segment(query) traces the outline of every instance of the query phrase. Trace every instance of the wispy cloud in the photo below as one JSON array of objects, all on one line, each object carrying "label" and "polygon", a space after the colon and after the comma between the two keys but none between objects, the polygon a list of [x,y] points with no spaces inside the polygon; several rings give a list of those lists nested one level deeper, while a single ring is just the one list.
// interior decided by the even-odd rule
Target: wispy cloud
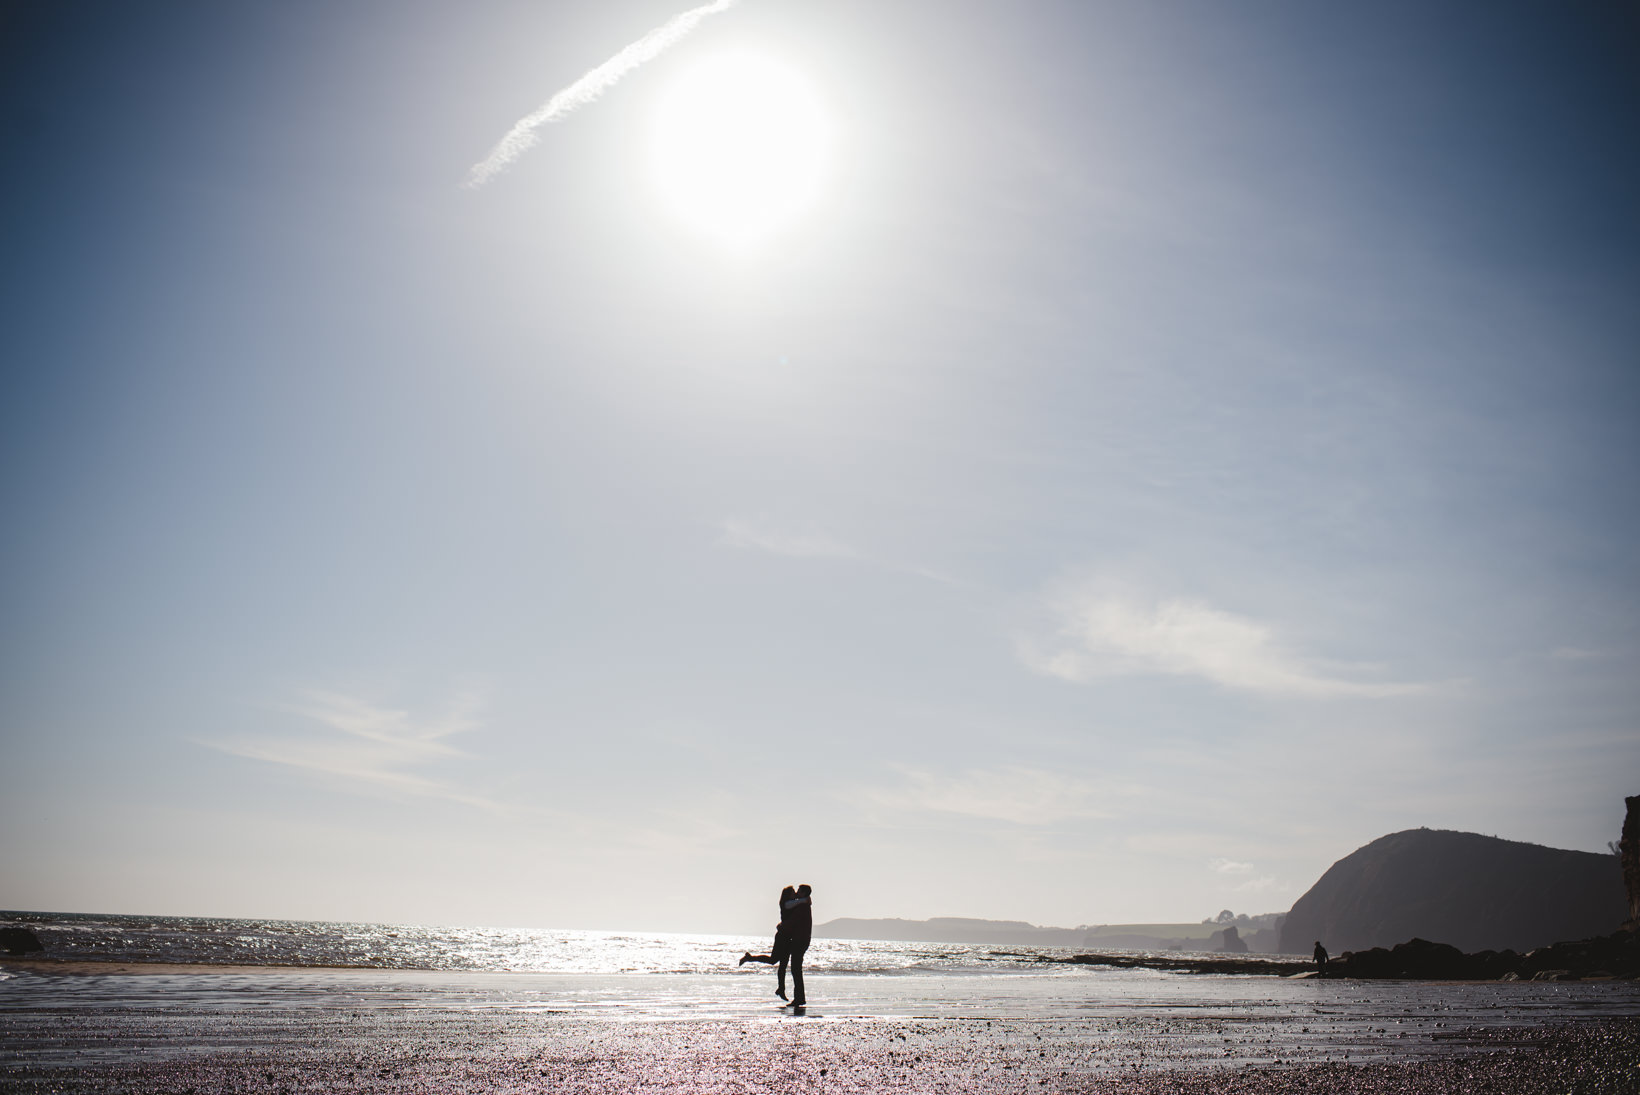
[{"label": "wispy cloud", "polygon": [[722,523],[720,543],[737,548],[763,551],[778,555],[803,558],[826,558],[849,559],[859,558],[860,553],[849,545],[812,530],[796,530],[763,520],[731,518]]},{"label": "wispy cloud", "polygon": [[1008,766],[995,769],[977,769],[951,774],[939,774],[917,769],[902,769],[898,785],[860,788],[854,797],[864,804],[901,811],[954,814],[1031,826],[1049,825],[1069,820],[1109,817],[1113,798],[1119,793],[1091,781],[1021,766]]},{"label": "wispy cloud", "polygon": [[684,12],[624,48],[611,58],[554,95],[539,109],[518,121],[496,145],[486,159],[470,168],[465,185],[476,189],[503,170],[538,141],[536,130],[594,101],[629,72],[657,56],[685,37],[705,18],[733,7],[737,0],[716,0]]},{"label": "wispy cloud", "polygon": [[852,545],[809,526],[797,527],[763,518],[752,519],[733,517],[722,521],[718,543],[738,549],[760,551],[791,558],[849,560],[893,573],[904,574],[950,586],[968,586],[966,582],[931,568],[873,557]]},{"label": "wispy cloud", "polygon": [[1572,646],[1561,646],[1551,651],[1549,655],[1550,660],[1566,662],[1583,662],[1600,660],[1610,657],[1610,652],[1596,649]]},{"label": "wispy cloud", "polygon": [[305,719],[303,730],[284,735],[197,742],[202,745],[237,756],[298,769],[348,790],[442,799],[487,809],[496,808],[496,803],[420,771],[450,763],[466,755],[443,739],[476,729],[477,696],[463,696],[443,718],[416,721],[408,711],[378,705],[339,693],[318,691],[282,708]]},{"label": "wispy cloud", "polygon": [[662,855],[675,858],[728,849],[743,848],[752,836],[745,828],[746,805],[737,795],[724,791],[708,791],[689,794],[687,804],[660,805],[642,817],[632,819],[629,827],[622,831],[623,842],[627,850],[645,855]]},{"label": "wispy cloud", "polygon": [[1208,869],[1213,873],[1222,877],[1226,892],[1247,894],[1251,895],[1285,891],[1291,889],[1290,885],[1282,882],[1272,875],[1256,873],[1255,863],[1232,860],[1226,857],[1216,857],[1208,861]]},{"label": "wispy cloud", "polygon": [[1252,863],[1235,861],[1222,857],[1217,857],[1210,861],[1209,866],[1213,872],[1225,875],[1238,875],[1249,874],[1255,869]]},{"label": "wispy cloud", "polygon": [[1213,607],[1204,601],[1184,598],[1154,598],[1100,584],[1061,587],[1046,599],[1057,626],[1050,641],[1022,638],[1017,646],[1020,659],[1035,672],[1076,682],[1123,675],[1154,674],[1202,678],[1228,688],[1273,695],[1320,697],[1386,697],[1428,692],[1429,684],[1359,681],[1372,667],[1333,664],[1302,656],[1283,645],[1270,625]]}]

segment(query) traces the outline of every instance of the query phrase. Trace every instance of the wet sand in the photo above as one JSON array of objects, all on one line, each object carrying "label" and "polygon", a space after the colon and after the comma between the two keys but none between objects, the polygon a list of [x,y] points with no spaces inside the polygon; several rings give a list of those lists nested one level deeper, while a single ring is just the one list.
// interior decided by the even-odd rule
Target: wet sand
[{"label": "wet sand", "polygon": [[844,1093],[1065,1092],[1193,1095],[1312,1092],[1453,1095],[1534,1095],[1571,1092],[1629,1095],[1640,1089],[1640,1022],[1610,1019],[1569,1029],[1484,1033],[1476,1043],[1435,1058],[1390,1064],[1314,1063],[1297,1067],[1185,1065],[1169,1058],[1163,1039],[1139,1031],[1117,1052],[1084,1047],[1066,1024],[1001,1021],[960,1023],[787,1021],[762,1024],[707,1022],[640,1024],[545,1017],[452,1015],[357,1016],[330,1029],[275,1029],[252,1020],[223,1020],[219,1035],[236,1046],[172,1059],[145,1060],[136,1047],[120,1045],[119,1024],[86,1017],[56,1035],[85,1049],[83,1065],[33,1068],[5,1050],[0,1061],[0,1092],[174,1094],[230,1091],[271,1095],[295,1092]]},{"label": "wet sand", "polygon": [[[117,972],[106,963],[12,963],[19,973],[9,1005],[0,1012],[0,1092],[286,1095],[295,1092],[427,1093],[689,1093],[1042,1092],[1162,1095],[1337,1093],[1344,1095],[1544,1095],[1567,1092],[1624,1095],[1640,1092],[1640,1017],[1608,1015],[1539,1025],[1448,1026],[1396,1034],[1391,1020],[1364,1039],[1315,1029],[1316,1015],[1244,1021],[1222,1007],[1209,1017],[1133,1013],[1079,1018],[869,1017],[830,1010],[822,1000],[801,1017],[770,1008],[739,1018],[638,1020],[577,1009],[442,1006],[440,994],[406,995],[409,1006],[354,1006],[363,998],[344,993],[323,1006],[290,1005],[266,988],[298,982],[284,973],[325,974],[309,968],[258,968],[240,1001],[236,978],[206,978],[216,989],[197,999],[143,973],[246,975],[246,968],[120,963],[130,976],[95,978]],[[83,996],[65,983],[112,986],[116,1007],[101,993]],[[40,991],[17,993],[33,975]]]}]

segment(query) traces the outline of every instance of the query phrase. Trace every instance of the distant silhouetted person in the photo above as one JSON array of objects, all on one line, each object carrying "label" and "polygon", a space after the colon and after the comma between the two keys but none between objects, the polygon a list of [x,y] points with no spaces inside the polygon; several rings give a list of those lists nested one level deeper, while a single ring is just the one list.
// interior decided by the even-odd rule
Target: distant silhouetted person
[{"label": "distant silhouetted person", "polygon": [[806,1002],[802,963],[804,955],[809,946],[812,933],[812,916],[811,887],[807,884],[802,884],[797,887],[794,900],[782,902],[783,920],[790,935],[790,966],[793,990],[792,1002],[793,1008],[803,1008]]},{"label": "distant silhouetted person", "polygon": [[738,962],[742,965],[749,961],[771,964],[777,964],[777,984],[776,995],[786,1001],[785,985],[788,961],[791,953],[791,934],[785,921],[786,910],[788,901],[796,902],[797,896],[795,888],[788,885],[781,892],[779,905],[782,919],[776,926],[774,939],[769,955],[754,955],[747,951]]},{"label": "distant silhouetted person", "polygon": [[1329,956],[1327,951],[1320,941],[1316,941],[1313,956],[1318,968],[1318,975],[1322,977],[1327,977],[1327,968]]}]

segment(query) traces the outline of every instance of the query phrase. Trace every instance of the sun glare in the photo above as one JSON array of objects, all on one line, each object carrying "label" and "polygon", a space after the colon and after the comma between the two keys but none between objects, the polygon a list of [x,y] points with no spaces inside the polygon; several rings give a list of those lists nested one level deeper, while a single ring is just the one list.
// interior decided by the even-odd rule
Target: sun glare
[{"label": "sun glare", "polygon": [[729,245],[754,244],[792,222],[815,203],[823,188],[831,154],[831,127],[817,92],[799,72],[767,56],[738,52],[704,59],[680,74],[661,100],[655,118],[651,168],[659,196],[672,212],[696,230]]}]

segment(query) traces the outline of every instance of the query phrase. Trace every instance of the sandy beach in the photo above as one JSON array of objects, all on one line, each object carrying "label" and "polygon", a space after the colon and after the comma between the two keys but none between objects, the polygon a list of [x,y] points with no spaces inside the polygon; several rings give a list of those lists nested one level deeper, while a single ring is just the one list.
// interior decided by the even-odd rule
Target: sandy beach
[{"label": "sandy beach", "polygon": [[256,1092],[861,1092],[1354,1093],[1632,1093],[1640,1089],[1640,1017],[1608,1016],[1519,1026],[1447,1027],[1411,1036],[1387,1026],[1339,1040],[1313,1036],[1309,1015],[1243,1025],[1223,1016],[1135,1015],[1052,1018],[864,1017],[818,1002],[803,1016],[760,1006],[746,1017],[647,1021],[546,1006],[526,1010],[486,1006],[454,991],[397,998],[391,1006],[361,1006],[356,995],[292,1005],[276,994],[284,986],[345,986],[368,975],[358,971],[84,962],[9,962],[10,1000],[0,1015],[0,1092]]},{"label": "sandy beach", "polygon": [[1529,1095],[1574,1092],[1632,1095],[1640,1086],[1640,1023],[1613,1020],[1577,1028],[1482,1034],[1476,1043],[1435,1058],[1397,1063],[1234,1066],[1190,1065],[1170,1057],[1165,1032],[1134,1030],[1119,1053],[1086,1048],[1076,1024],[1009,1021],[966,1023],[788,1021],[754,1025],[715,1022],[630,1025],[619,1022],[442,1014],[353,1016],[329,1026],[234,1017],[187,1035],[219,1042],[215,1048],[164,1060],[147,1060],[143,1044],[178,1019],[93,1016],[61,1025],[50,1037],[85,1054],[83,1065],[44,1067],[19,1062],[32,1038],[8,1030],[6,1059],[0,1062],[0,1091],[58,1093],[335,1092],[949,1092],[1270,1093],[1305,1092]]}]

